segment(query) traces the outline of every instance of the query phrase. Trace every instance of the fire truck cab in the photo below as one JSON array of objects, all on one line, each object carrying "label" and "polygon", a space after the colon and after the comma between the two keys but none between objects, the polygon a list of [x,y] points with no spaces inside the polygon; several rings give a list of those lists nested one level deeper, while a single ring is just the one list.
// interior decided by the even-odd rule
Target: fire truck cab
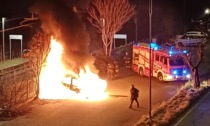
[{"label": "fire truck cab", "polygon": [[[165,49],[155,43],[151,43],[150,45],[145,43],[139,43],[134,45],[133,44],[133,48],[132,67],[133,71],[138,73],[141,76],[149,76],[150,74],[150,69],[151,71],[151,75],[152,77],[156,77],[159,81],[168,81],[185,80],[189,80],[191,77],[191,73],[189,68],[185,63],[183,58],[179,57],[180,58],[175,58],[174,55],[180,53],[187,54],[187,51],[185,50],[177,50],[172,48],[168,49]],[[151,56],[151,70],[150,67],[150,58]],[[151,51],[151,55],[150,56],[150,51]]]}]

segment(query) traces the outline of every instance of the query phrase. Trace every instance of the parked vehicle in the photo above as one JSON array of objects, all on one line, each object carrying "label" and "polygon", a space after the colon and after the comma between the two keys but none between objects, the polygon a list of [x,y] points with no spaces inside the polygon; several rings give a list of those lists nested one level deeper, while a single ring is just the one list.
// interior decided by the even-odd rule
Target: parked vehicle
[{"label": "parked vehicle", "polygon": [[193,34],[195,35],[188,33],[187,33],[183,35],[177,35],[175,39],[174,40],[175,45],[182,46],[196,46],[201,43],[201,44],[205,44],[207,42],[206,37],[205,37],[201,35],[196,34],[198,35]]},{"label": "parked vehicle", "polygon": [[200,31],[189,31],[184,34],[185,35],[190,37],[199,38],[207,38],[208,36],[209,35],[205,33]]},{"label": "parked vehicle", "polygon": [[[180,58],[182,57],[176,58],[175,59],[175,54],[179,54],[180,53],[185,54],[187,53],[186,50],[180,51],[182,50],[176,50],[172,48],[168,49],[161,48],[161,47],[154,43],[153,42],[151,46],[148,45],[150,44],[141,43],[139,44],[133,45],[133,52],[132,65],[132,69],[141,76],[149,76],[150,74],[150,70],[152,71],[151,76],[155,77],[160,81],[168,81],[185,80],[189,80],[191,77],[190,71],[189,67],[185,64],[184,59]],[[149,62],[150,56],[150,46],[151,48],[151,69],[150,66]]]}]

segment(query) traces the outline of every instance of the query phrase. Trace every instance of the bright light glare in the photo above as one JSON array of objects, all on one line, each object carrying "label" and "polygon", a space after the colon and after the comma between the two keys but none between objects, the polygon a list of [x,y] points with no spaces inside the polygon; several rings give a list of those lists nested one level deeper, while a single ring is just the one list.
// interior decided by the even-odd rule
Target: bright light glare
[{"label": "bright light glare", "polygon": [[[65,87],[62,82],[65,81],[70,82],[71,78],[65,78],[66,74],[66,71],[61,59],[62,55],[63,49],[62,45],[54,39],[51,39],[51,48],[49,53],[47,59],[46,65],[42,67],[40,76],[40,80],[39,84],[40,88],[39,98],[44,99],[65,99],[92,100],[102,100],[108,96],[106,92],[105,91],[107,87],[107,83],[106,81],[99,78],[97,74],[93,73],[90,69],[89,66],[84,66],[85,68],[85,72],[84,70],[80,70],[79,76],[76,76],[79,78],[74,79],[73,85],[74,85],[80,89],[80,93],[76,93],[75,91],[70,90],[70,88]],[[75,73],[72,70],[71,73]]]},{"label": "bright light glare", "polygon": [[210,14],[210,9],[209,8],[205,9],[205,13],[204,11],[205,14]]},{"label": "bright light glare", "polygon": [[177,74],[177,70],[175,70],[174,69],[173,74]]},{"label": "bright light glare", "polygon": [[182,50],[184,51],[182,52],[186,54],[187,52],[187,50]]},{"label": "bright light glare", "polygon": [[189,79],[192,77],[190,76],[192,75],[188,74],[185,76]]},{"label": "bright light glare", "polygon": [[167,75],[167,79],[170,80],[174,77],[170,75]]},{"label": "bright light glare", "polygon": [[155,44],[154,42],[150,44],[150,47],[155,50],[158,50],[158,46],[156,42]]}]

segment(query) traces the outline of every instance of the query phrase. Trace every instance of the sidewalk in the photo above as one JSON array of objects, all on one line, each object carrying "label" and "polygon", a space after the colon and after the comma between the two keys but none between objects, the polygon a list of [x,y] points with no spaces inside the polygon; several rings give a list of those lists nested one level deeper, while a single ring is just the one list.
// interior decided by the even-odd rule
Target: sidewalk
[{"label": "sidewalk", "polygon": [[22,64],[28,61],[27,59],[23,58],[16,58],[11,60],[7,60],[4,62],[0,62],[0,70],[4,70],[3,69],[12,67],[18,65]]},{"label": "sidewalk", "polygon": [[210,91],[209,89],[208,93],[207,93],[193,106],[192,107],[192,108],[188,110],[188,112],[183,115],[183,117],[178,120],[174,126],[210,126]]}]

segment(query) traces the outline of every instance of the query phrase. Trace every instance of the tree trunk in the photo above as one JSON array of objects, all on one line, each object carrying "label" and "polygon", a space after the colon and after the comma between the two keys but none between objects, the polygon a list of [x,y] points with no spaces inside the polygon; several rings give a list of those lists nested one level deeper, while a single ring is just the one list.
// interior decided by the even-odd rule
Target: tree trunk
[{"label": "tree trunk", "polygon": [[194,67],[193,70],[193,74],[194,84],[194,88],[196,88],[200,87],[200,80],[198,71],[198,67]]},{"label": "tree trunk", "polygon": [[109,52],[109,56],[111,56],[113,43],[113,39],[110,39],[110,41]]},{"label": "tree trunk", "polygon": [[105,56],[108,56],[108,46],[106,45],[104,45],[104,48]]}]

